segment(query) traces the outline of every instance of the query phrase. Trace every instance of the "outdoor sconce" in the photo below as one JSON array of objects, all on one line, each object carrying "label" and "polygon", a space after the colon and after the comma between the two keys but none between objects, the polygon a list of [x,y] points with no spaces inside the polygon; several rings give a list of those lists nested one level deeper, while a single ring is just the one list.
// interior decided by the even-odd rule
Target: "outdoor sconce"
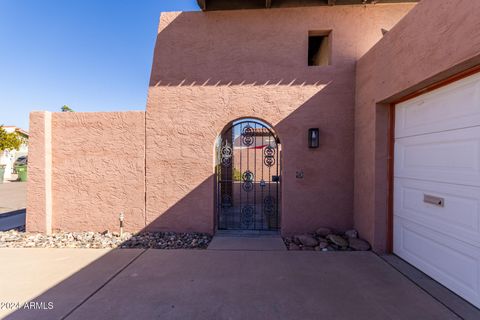
[{"label": "outdoor sconce", "polygon": [[318,148],[319,146],[319,129],[317,128],[310,128],[308,131],[308,144],[309,148]]}]

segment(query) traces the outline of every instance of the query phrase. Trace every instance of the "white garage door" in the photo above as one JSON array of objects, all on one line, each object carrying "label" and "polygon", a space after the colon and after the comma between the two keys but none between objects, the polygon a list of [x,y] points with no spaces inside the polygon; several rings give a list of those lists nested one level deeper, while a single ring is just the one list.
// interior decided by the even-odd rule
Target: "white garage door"
[{"label": "white garage door", "polygon": [[394,253],[418,268],[476,306],[480,308],[480,73],[395,106],[396,108],[394,192]]}]

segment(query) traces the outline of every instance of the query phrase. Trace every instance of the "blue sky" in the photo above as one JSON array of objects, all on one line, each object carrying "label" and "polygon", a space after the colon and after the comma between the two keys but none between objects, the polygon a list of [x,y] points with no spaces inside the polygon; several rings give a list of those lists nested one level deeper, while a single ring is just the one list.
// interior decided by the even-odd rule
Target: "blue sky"
[{"label": "blue sky", "polygon": [[15,125],[28,130],[28,115],[30,111],[39,110],[59,111],[62,105],[66,104],[76,111],[105,111],[144,110],[145,106],[153,52],[159,15],[163,11],[187,11],[198,10],[195,0],[0,0],[0,125]]}]

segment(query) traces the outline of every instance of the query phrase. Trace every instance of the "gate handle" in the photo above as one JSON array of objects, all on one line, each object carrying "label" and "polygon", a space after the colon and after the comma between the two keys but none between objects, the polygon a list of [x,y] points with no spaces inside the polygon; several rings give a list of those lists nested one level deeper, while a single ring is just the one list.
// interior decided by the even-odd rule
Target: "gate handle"
[{"label": "gate handle", "polygon": [[278,175],[273,175],[272,178],[272,182],[279,182],[280,180],[280,176]]}]

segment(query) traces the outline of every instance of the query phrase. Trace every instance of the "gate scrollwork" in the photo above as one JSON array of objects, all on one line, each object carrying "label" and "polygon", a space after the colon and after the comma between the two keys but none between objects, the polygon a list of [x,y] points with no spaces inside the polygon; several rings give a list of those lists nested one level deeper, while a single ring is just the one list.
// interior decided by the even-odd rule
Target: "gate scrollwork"
[{"label": "gate scrollwork", "polygon": [[219,159],[217,170],[217,195],[216,202],[218,222],[218,228],[226,230],[278,230],[279,226],[280,169],[279,150],[279,142],[272,129],[262,122],[249,119],[234,122],[231,127],[223,132],[217,148],[217,152]]}]

